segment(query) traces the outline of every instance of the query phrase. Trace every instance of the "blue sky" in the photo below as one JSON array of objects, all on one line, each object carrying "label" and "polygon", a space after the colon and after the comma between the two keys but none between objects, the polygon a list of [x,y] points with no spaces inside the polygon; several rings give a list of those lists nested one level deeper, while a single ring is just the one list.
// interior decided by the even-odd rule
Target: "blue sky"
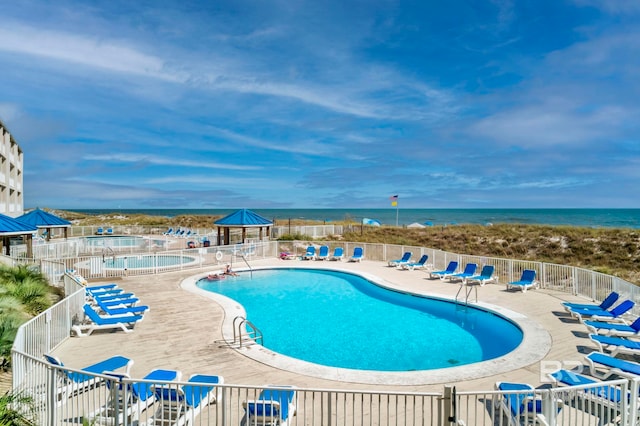
[{"label": "blue sky", "polygon": [[389,207],[389,195],[398,194],[400,207],[433,208],[560,207],[640,207],[640,2],[633,0],[321,1],[113,1],[105,2],[29,0],[3,3],[0,30],[0,117],[24,150],[24,208],[374,208]]}]

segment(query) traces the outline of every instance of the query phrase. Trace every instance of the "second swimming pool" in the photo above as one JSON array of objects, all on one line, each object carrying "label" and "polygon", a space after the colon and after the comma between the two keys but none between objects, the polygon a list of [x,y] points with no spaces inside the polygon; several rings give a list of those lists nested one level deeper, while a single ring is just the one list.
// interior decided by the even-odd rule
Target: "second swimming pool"
[{"label": "second swimming pool", "polygon": [[218,281],[199,280],[197,285],[203,289],[224,295],[242,304],[250,321],[260,329],[264,337],[264,346],[271,350],[291,357],[326,366],[362,370],[391,371],[409,371],[437,369],[464,365],[497,358],[513,350],[522,342],[523,334],[519,327],[509,320],[491,312],[442,300],[395,292],[381,287],[357,275],[337,271],[295,268],[259,270]]}]

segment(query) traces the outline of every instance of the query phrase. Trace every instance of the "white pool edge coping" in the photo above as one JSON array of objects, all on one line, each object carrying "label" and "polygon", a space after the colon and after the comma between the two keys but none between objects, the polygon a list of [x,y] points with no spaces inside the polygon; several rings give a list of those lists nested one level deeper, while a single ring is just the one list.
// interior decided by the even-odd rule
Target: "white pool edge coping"
[{"label": "white pool edge coping", "polygon": [[[524,315],[497,305],[480,302],[468,304],[492,312],[513,321],[523,331],[523,340],[516,349],[503,356],[486,361],[441,369],[397,372],[358,370],[324,366],[297,359],[277,353],[257,344],[251,344],[237,349],[233,344],[234,335],[233,328],[233,320],[238,316],[246,316],[244,309],[239,303],[225,296],[201,289],[195,283],[208,274],[199,273],[183,279],[180,285],[184,289],[213,300],[220,305],[224,312],[224,317],[221,330],[224,340],[241,354],[260,363],[298,374],[329,380],[354,383],[381,385],[423,385],[461,382],[500,374],[526,367],[542,360],[551,349],[552,341],[550,334],[540,324]],[[360,276],[382,287],[408,294],[412,294],[456,302],[451,297],[439,294],[410,292],[396,285],[371,274],[335,267],[322,267],[318,266],[311,269],[333,270]],[[291,266],[265,266],[252,268],[253,270],[270,269],[291,269]],[[298,269],[310,269],[304,267]]]}]

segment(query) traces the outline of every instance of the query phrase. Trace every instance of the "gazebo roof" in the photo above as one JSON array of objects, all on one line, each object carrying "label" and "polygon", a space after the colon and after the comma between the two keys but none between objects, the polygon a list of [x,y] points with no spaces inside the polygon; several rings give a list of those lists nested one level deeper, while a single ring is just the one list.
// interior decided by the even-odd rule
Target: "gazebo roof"
[{"label": "gazebo roof", "polygon": [[26,224],[29,224],[41,228],[63,227],[67,227],[71,226],[71,222],[68,221],[38,208],[17,218],[20,221]]},{"label": "gazebo roof", "polygon": [[37,227],[33,226],[33,225],[22,222],[21,221],[2,214],[0,214],[0,234],[9,235],[20,235],[32,233],[37,231]]},{"label": "gazebo roof", "polygon": [[248,209],[241,209],[222,218],[214,222],[214,225],[232,227],[256,227],[269,226],[273,225],[273,222],[267,219]]}]

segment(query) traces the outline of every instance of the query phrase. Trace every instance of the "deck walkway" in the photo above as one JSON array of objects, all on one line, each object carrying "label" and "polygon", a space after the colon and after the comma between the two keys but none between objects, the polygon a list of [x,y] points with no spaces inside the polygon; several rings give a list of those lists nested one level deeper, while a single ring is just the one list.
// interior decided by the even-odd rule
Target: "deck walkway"
[{"label": "deck walkway", "polygon": [[[142,303],[151,307],[144,320],[129,334],[118,332],[105,333],[97,332],[85,338],[71,338],[54,352],[69,366],[78,368],[116,354],[124,355],[133,359],[132,377],[141,377],[153,368],[176,369],[182,371],[184,379],[193,373],[223,375],[227,384],[262,385],[269,383],[294,385],[299,387],[362,390],[441,391],[443,384],[380,385],[330,380],[282,370],[251,359],[224,343],[221,327],[225,315],[222,307],[212,299],[184,290],[180,284],[185,278],[195,275],[206,276],[209,269],[151,276],[129,277],[114,281],[126,290],[135,293]],[[500,306],[519,313],[536,322],[549,333],[551,345],[544,361],[582,361],[585,354],[593,349],[583,326],[565,313],[561,305],[564,300],[589,302],[564,293],[551,290],[530,290],[526,293],[506,291],[504,283],[486,285],[478,290],[479,301]],[[459,288],[458,284],[429,279],[423,270],[408,271],[389,268],[384,262],[364,261],[357,263],[338,262],[286,261],[277,259],[253,260],[252,266],[307,266],[311,264],[327,267],[331,266],[377,276],[394,286],[416,293],[454,296]],[[496,381],[504,380],[530,383],[535,387],[540,384],[540,362],[534,362],[523,367],[496,375],[455,382],[458,391],[491,390]]]}]

